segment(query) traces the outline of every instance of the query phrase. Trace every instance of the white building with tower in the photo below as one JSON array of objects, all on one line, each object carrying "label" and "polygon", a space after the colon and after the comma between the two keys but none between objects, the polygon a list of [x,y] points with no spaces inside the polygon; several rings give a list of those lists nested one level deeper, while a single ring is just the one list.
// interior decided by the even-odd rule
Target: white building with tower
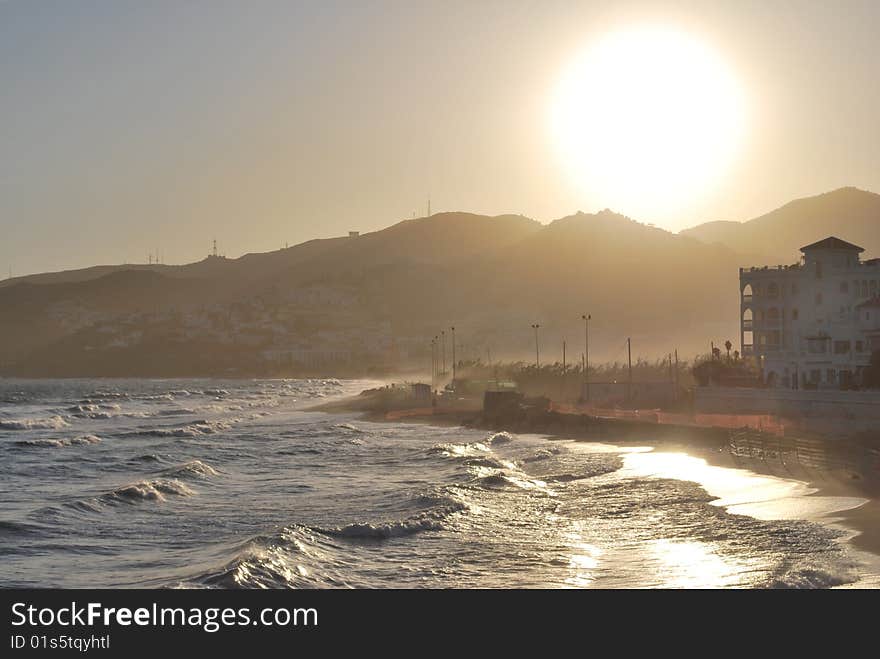
[{"label": "white building with tower", "polygon": [[828,238],[801,248],[803,255],[800,262],[794,265],[740,268],[741,314],[741,343],[743,357],[754,357],[761,369],[764,382],[770,386],[797,389],[846,389],[860,384],[862,369],[869,364],[872,352],[880,349],[880,259],[861,260],[862,248],[835,237]]}]

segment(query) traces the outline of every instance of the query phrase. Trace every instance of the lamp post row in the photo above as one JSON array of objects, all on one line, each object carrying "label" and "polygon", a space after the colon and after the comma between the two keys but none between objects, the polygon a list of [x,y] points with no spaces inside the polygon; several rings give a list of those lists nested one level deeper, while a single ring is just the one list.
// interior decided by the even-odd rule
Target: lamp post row
[{"label": "lamp post row", "polygon": [[[432,387],[433,389],[438,378],[446,375],[446,359],[445,354],[446,342],[444,328],[439,335],[435,335],[431,341],[432,373]],[[588,401],[590,397],[589,386],[589,322],[591,318],[591,314],[583,314],[581,317],[585,324],[585,344],[583,372],[584,376],[584,399]],[[455,326],[450,326],[452,341],[452,382],[454,387],[456,379],[457,362],[456,355]],[[531,325],[535,335],[535,362],[536,368],[540,368],[539,328],[541,324],[535,323]]]}]

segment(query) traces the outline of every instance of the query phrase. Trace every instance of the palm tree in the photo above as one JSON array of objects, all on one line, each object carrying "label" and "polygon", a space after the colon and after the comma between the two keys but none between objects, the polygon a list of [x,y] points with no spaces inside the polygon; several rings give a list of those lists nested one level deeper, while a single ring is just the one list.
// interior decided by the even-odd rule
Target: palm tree
[{"label": "palm tree", "polygon": [[730,340],[728,340],[724,343],[727,353],[727,357],[728,363],[730,360],[730,353],[732,348],[732,344]]}]

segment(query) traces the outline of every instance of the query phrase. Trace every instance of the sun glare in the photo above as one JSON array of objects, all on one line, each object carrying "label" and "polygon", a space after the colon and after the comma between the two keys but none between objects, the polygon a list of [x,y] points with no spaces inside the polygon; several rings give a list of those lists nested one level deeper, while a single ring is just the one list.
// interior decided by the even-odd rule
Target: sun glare
[{"label": "sun glare", "polygon": [[552,104],[552,131],[567,170],[581,194],[591,205],[612,207],[643,219],[668,219],[711,190],[732,164],[743,138],[745,126],[745,105],[743,93],[731,70],[713,50],[693,36],[671,28],[647,27],[617,31],[593,43],[575,59],[559,81]]}]

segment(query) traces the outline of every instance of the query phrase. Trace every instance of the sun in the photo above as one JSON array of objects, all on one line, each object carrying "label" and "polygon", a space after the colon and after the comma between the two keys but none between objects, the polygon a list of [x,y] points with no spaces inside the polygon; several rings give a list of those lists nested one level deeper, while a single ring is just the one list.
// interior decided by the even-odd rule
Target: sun
[{"label": "sun", "polygon": [[596,207],[611,207],[645,219],[656,219],[668,224],[717,185],[735,161],[745,135],[746,105],[743,90],[730,68],[712,48],[687,32],[667,27],[637,27],[612,32],[588,46],[565,71],[557,85],[551,107],[551,130],[564,167],[576,186],[578,195]]}]

